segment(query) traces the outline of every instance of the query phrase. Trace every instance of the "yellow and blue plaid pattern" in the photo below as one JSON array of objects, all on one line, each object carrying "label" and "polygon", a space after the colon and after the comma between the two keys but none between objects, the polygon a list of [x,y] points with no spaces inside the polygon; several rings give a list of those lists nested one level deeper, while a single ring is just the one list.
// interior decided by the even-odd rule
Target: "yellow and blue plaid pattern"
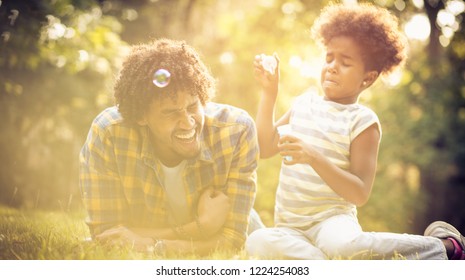
[{"label": "yellow and blue plaid pattern", "polygon": [[[83,200],[88,213],[87,223],[93,236],[117,224],[140,227],[159,228],[173,226],[174,220],[171,213],[177,209],[170,209],[162,183],[164,179],[160,163],[153,151],[150,139],[150,133],[146,126],[131,125],[123,120],[116,107],[110,107],[99,114],[93,122],[86,141],[80,152],[80,184]],[[197,200],[204,189],[210,187],[222,190],[228,195],[231,205],[231,211],[223,228],[222,235],[225,241],[237,248],[241,247],[245,241],[249,214],[255,198],[256,190],[256,172],[259,153],[255,124],[251,118],[245,111],[231,106],[213,103],[208,103],[205,107],[205,122],[201,139],[201,152],[197,158],[188,160],[183,178],[187,189],[187,205],[191,210],[193,220],[197,207]]]}]

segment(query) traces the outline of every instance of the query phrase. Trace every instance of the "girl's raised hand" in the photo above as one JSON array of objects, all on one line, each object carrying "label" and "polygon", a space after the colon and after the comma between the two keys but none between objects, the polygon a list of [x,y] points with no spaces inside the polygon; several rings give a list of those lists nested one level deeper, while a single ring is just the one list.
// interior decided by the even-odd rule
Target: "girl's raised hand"
[{"label": "girl's raised hand", "polygon": [[256,55],[254,61],[254,71],[255,77],[258,82],[263,89],[264,92],[268,94],[277,94],[278,89],[279,77],[279,63],[280,61],[278,56],[275,52],[272,56],[268,56],[263,54]]}]

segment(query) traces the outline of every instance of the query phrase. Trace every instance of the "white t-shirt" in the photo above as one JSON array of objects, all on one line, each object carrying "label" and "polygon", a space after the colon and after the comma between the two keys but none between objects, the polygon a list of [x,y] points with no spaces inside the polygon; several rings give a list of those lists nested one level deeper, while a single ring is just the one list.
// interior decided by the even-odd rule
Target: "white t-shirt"
[{"label": "white t-shirt", "polygon": [[163,183],[169,203],[171,212],[176,221],[179,225],[187,223],[189,220],[189,210],[187,206],[186,191],[182,175],[186,165],[186,161],[182,161],[180,164],[174,167],[168,167],[162,164],[161,164],[164,175],[164,181]]},{"label": "white t-shirt", "polygon": [[[381,134],[381,127],[377,115],[370,109],[357,103],[345,105],[325,100],[320,96],[313,93],[306,93],[297,97],[291,108],[290,124],[292,130],[292,134],[306,142],[310,143],[332,162],[342,169],[348,170],[350,163],[350,144],[361,132],[376,123]],[[280,226],[307,229],[319,222],[325,220],[334,215],[351,212],[356,214],[356,206],[339,196],[324,182],[310,165],[304,164],[286,165],[282,163],[280,175],[279,184],[277,189],[275,211],[275,225]]]}]

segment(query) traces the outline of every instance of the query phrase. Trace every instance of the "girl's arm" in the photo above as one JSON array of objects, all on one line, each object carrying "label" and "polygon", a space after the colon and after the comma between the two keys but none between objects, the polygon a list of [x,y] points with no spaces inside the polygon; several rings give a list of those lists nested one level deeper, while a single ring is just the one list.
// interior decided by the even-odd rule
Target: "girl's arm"
[{"label": "girl's arm", "polygon": [[275,155],[279,152],[278,146],[279,136],[277,131],[277,127],[281,125],[288,124],[289,122],[290,111],[286,112],[276,123],[274,120],[274,101],[269,100],[268,96],[262,93],[262,98],[259,104],[256,120],[258,140],[260,149],[260,158],[268,158]]},{"label": "girl's arm", "polygon": [[256,122],[260,152],[260,158],[266,158],[271,157],[279,152],[277,147],[279,138],[276,127],[288,123],[290,113],[288,112],[284,115],[275,123],[275,106],[278,93],[279,75],[279,59],[276,54],[274,56],[278,63],[274,74],[271,74],[265,70],[261,64],[262,60],[261,56],[256,56],[254,63],[254,69],[255,77],[262,89],[256,117]]}]

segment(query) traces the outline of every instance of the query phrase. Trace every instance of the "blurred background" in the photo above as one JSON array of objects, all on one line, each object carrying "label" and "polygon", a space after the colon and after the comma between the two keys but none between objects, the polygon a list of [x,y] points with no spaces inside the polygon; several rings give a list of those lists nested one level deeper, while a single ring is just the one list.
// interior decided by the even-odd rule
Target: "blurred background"
[{"label": "blurred background", "polygon": [[[294,97],[307,90],[317,90],[322,51],[310,38],[310,28],[321,8],[329,3],[325,0],[135,0],[131,1],[115,0],[0,0],[0,160],[0,204],[21,209],[61,210],[66,211],[82,210],[78,184],[78,153],[85,140],[92,119],[104,108],[113,104],[112,85],[128,46],[161,37],[185,40],[199,51],[218,82],[217,101],[231,104],[247,110],[254,118],[258,99],[258,88],[253,77],[252,61],[256,54],[277,52],[281,61],[281,85],[277,108],[278,118],[289,107]],[[378,0],[369,2],[385,7],[399,17],[399,22],[410,42],[409,59],[404,69],[380,80],[362,95],[361,103],[377,111],[382,124],[383,133],[376,181],[370,201],[358,210],[360,221],[365,230],[421,233],[429,222],[439,219],[449,221],[465,232],[465,4],[463,0]],[[267,225],[272,225],[274,199],[281,159],[276,157],[260,161],[256,208]],[[344,3],[355,4],[357,0],[351,0]]]}]

